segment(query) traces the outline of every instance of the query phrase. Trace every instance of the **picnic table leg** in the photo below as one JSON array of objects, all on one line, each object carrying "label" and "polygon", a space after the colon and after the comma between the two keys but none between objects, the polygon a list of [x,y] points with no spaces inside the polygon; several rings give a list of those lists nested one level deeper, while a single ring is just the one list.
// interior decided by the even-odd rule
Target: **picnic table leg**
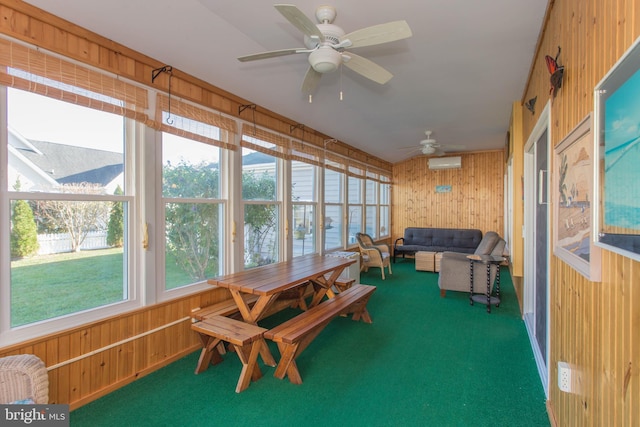
[{"label": "picnic table leg", "polygon": [[331,299],[334,295],[332,292],[329,296],[328,293],[329,289],[323,284],[315,280],[312,280],[312,284],[314,289],[314,292],[312,300],[308,306],[309,308],[314,307],[321,302],[325,295],[328,295]]},{"label": "picnic table leg", "polygon": [[203,342],[203,346],[195,372],[197,374],[204,372],[208,368],[209,364],[215,365],[223,361],[223,360],[216,346],[222,342],[219,338],[211,337],[203,334],[199,334],[201,339]]},{"label": "picnic table leg", "polygon": [[361,319],[366,323],[372,323],[372,320],[365,305],[363,305],[361,309],[353,313],[352,320],[357,321]]},{"label": "picnic table leg", "polygon": [[299,347],[299,343],[289,344],[278,343],[278,347],[280,351],[281,355],[280,361],[274,373],[274,376],[279,379],[284,379],[285,375],[289,377],[290,382],[297,384],[302,384],[302,380],[295,361],[296,354]]},{"label": "picnic table leg", "polygon": [[332,289],[336,281],[346,266],[335,269],[328,277],[321,275],[311,280],[315,290],[314,296],[309,307],[313,307],[320,303],[325,295],[330,299],[335,297],[335,294]]},{"label": "picnic table leg", "polygon": [[[239,309],[244,321],[250,324],[256,325],[261,316],[266,312],[266,310],[271,304],[276,299],[277,295],[269,296],[264,297],[260,296],[252,308],[250,308],[238,290],[230,290],[230,292]],[[276,362],[264,340],[260,344],[260,354],[265,364],[269,366],[276,366]]]},{"label": "picnic table leg", "polygon": [[236,351],[243,365],[236,389],[237,394],[238,393],[246,389],[250,384],[251,380],[256,381],[262,377],[262,373],[257,363],[257,359],[263,339],[254,341],[248,345],[242,346],[235,345]]},{"label": "picnic table leg", "polygon": [[356,304],[351,312],[353,313],[352,320],[357,321],[361,319],[366,323],[372,323],[372,320],[368,311],[366,307],[367,303],[368,303],[369,297],[366,298]]}]

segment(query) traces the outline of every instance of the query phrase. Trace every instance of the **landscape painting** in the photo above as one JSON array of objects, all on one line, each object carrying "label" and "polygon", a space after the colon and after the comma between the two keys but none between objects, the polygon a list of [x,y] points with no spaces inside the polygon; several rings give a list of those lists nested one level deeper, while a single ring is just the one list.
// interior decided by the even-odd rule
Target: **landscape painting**
[{"label": "landscape painting", "polygon": [[595,281],[600,281],[600,252],[594,245],[594,241],[592,237],[593,221],[594,140],[592,130],[592,118],[590,113],[586,118],[561,141],[556,148],[555,169],[555,208],[554,253],[590,280]]},{"label": "landscape painting", "polygon": [[559,190],[558,245],[566,250],[587,261],[590,260],[591,206],[590,193],[590,186],[593,170],[593,161],[588,151],[591,141],[584,135],[560,155]]}]

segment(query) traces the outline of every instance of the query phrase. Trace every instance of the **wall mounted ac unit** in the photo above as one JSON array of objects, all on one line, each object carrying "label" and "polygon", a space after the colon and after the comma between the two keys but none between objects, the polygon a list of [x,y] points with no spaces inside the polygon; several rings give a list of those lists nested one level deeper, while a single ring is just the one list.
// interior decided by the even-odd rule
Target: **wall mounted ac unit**
[{"label": "wall mounted ac unit", "polygon": [[455,156],[453,157],[441,157],[429,158],[429,169],[435,170],[442,169],[446,169],[461,168],[461,156]]}]

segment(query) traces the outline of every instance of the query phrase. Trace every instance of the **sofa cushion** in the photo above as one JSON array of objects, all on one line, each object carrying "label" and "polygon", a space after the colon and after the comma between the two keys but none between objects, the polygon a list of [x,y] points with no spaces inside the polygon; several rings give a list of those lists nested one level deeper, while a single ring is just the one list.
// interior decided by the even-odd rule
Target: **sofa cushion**
[{"label": "sofa cushion", "polygon": [[462,229],[410,227],[405,229],[403,247],[404,250],[409,251],[428,250],[427,249],[435,252],[448,251],[467,251],[472,254],[482,240],[482,231],[475,229]]}]

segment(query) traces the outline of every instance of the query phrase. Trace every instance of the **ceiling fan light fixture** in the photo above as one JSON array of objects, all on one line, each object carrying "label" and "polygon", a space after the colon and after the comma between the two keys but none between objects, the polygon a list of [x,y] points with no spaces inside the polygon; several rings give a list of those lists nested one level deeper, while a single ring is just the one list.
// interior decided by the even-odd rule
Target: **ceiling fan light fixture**
[{"label": "ceiling fan light fixture", "polygon": [[341,54],[329,46],[323,46],[311,53],[308,59],[311,66],[314,70],[320,73],[327,73],[335,71],[341,63]]},{"label": "ceiling fan light fixture", "polygon": [[315,15],[318,22],[323,23],[327,22],[328,23],[332,23],[337,16],[337,12],[334,6],[328,5],[320,5],[316,10]]},{"label": "ceiling fan light fixture", "polygon": [[430,145],[424,145],[421,150],[423,154],[432,154],[436,152],[436,148],[434,146]]}]

